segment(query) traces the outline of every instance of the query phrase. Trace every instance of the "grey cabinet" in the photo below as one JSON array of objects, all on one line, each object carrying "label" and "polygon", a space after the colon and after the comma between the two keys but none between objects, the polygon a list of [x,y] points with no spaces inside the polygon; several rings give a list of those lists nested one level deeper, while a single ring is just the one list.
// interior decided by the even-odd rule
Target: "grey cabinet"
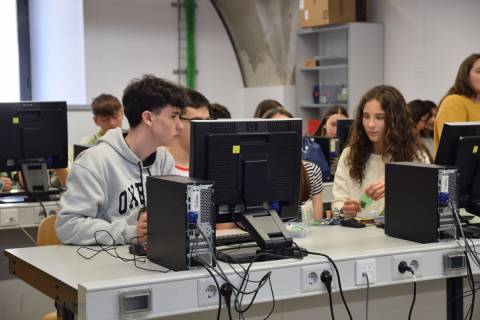
[{"label": "grey cabinet", "polygon": [[[384,49],[383,32],[383,25],[375,23],[349,23],[338,25],[303,29],[299,29],[297,34],[296,71],[296,88],[297,116],[302,118],[306,121],[310,119],[320,119],[326,109],[335,104],[344,105],[352,116],[362,95],[370,88],[383,83],[383,67],[384,63],[383,56]],[[305,66],[306,59],[311,59],[309,66]]]}]

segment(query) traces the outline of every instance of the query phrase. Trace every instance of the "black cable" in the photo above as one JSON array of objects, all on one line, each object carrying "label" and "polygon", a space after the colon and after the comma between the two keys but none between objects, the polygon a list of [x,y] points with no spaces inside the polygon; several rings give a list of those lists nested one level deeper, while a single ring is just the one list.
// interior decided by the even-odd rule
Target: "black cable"
[{"label": "black cable", "polygon": [[232,320],[231,309],[231,298],[233,290],[230,284],[228,283],[224,283],[220,288],[220,295],[224,297],[225,302],[227,309],[228,315],[228,319],[231,320]]},{"label": "black cable", "polygon": [[[281,258],[285,258],[286,256],[277,255],[261,252],[254,256],[246,268],[241,266],[245,273],[245,276],[240,275],[229,263],[229,265],[242,280],[240,286],[237,288],[231,283],[219,264],[218,264],[214,255],[214,251],[209,240],[201,229],[197,227],[198,233],[195,239],[195,243],[193,252],[197,261],[199,261],[203,267],[210,270],[214,272],[232,288],[232,291],[235,297],[234,305],[235,309],[239,315],[239,318],[243,318],[243,314],[250,309],[254,302],[259,291],[265,284],[268,280],[272,295],[272,307],[269,313],[265,319],[269,318],[273,312],[275,307],[275,301],[273,287],[271,281],[271,271],[267,273],[258,281],[249,280],[249,272],[251,267],[256,260],[265,255]],[[197,254],[198,240],[198,234],[200,234],[207,244],[212,254],[212,258],[219,270],[217,270],[207,263]],[[241,307],[244,295],[253,295],[253,296],[248,305],[244,308]],[[257,287],[250,291],[246,291],[247,285],[250,283],[256,283]]]},{"label": "black cable", "polygon": [[[89,260],[93,258],[102,252],[104,252],[111,256],[111,257],[119,259],[123,262],[133,262],[135,267],[142,270],[149,271],[164,273],[170,272],[169,268],[165,270],[156,269],[152,269],[139,266],[136,262],[141,262],[145,263],[146,259],[143,258],[139,259],[134,253],[133,258],[127,258],[123,257],[119,254],[117,250],[118,246],[115,240],[109,231],[105,230],[98,230],[94,232],[95,245],[101,248],[99,249],[92,248],[88,246],[81,246],[77,248],[77,254],[83,258]],[[96,235],[100,232],[104,232],[109,235],[112,241],[111,245],[105,245],[99,242]],[[83,250],[94,252],[92,255],[88,256],[82,253],[82,249]],[[139,237],[131,237],[130,242],[134,239],[136,239]],[[113,251],[114,253],[109,252]]]},{"label": "black cable", "polygon": [[370,284],[369,280],[368,273],[365,272],[361,275],[366,278],[367,285],[366,292],[366,310],[365,319],[368,320],[368,316],[369,302],[369,292]]},{"label": "black cable", "polygon": [[412,314],[416,299],[416,279],[414,274],[412,270],[413,280],[414,280],[413,285],[413,297],[410,308],[409,312],[408,319],[411,320],[411,318]]},{"label": "black cable", "polygon": [[453,212],[454,216],[454,220],[459,228],[461,235],[464,241],[464,247],[462,250],[465,256],[466,262],[467,276],[467,280],[469,284],[472,295],[472,297],[470,305],[466,315],[471,320],[473,316],[474,306],[476,298],[476,294],[475,285],[473,274],[471,267],[469,256],[471,256],[474,260],[478,267],[480,263],[479,259],[476,253],[476,250],[472,250],[464,233],[463,227],[460,221],[459,213],[453,203],[449,200],[448,202],[449,206]]},{"label": "black cable", "polygon": [[306,251],[307,254],[322,256],[328,259],[329,261],[333,266],[335,270],[338,282],[339,287],[339,291],[344,305],[349,317],[349,319],[353,319],[349,308],[345,298],[344,295],[341,283],[340,275],[337,267],[334,261],[328,255],[321,253]]},{"label": "black cable", "polygon": [[320,279],[324,284],[326,288],[328,293],[330,310],[331,315],[331,319],[333,320],[335,319],[334,314],[332,296],[332,285],[331,287],[332,280],[332,276],[330,272],[325,270],[321,274]]}]

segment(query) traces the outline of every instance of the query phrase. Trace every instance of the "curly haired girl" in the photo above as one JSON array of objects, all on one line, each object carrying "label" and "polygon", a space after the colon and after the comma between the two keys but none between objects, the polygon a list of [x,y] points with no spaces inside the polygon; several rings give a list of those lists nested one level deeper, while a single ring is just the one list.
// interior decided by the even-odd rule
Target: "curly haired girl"
[{"label": "curly haired girl", "polygon": [[[348,146],[341,154],[335,176],[333,191],[334,200],[333,204],[334,210],[340,210],[347,217],[352,217],[357,215],[361,218],[373,218],[384,210],[384,200],[385,186],[384,182],[386,162],[413,161],[429,163],[428,156],[422,150],[404,98],[398,90],[390,86],[382,85],[373,88],[363,95],[358,106]],[[368,207],[362,208],[360,200],[363,194],[374,200]]]}]

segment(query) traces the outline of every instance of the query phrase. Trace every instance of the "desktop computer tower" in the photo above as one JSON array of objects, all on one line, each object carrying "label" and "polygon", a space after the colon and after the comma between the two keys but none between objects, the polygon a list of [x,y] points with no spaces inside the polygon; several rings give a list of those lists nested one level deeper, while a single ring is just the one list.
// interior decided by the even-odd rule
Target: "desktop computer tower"
[{"label": "desktop computer tower", "polygon": [[390,236],[422,243],[429,243],[457,239],[457,231],[454,213],[450,206],[450,201],[457,210],[457,193],[458,169],[434,164],[425,164],[405,162],[387,163],[385,169],[385,233]]},{"label": "desktop computer tower", "polygon": [[146,188],[147,192],[147,258],[153,262],[175,271],[188,270],[206,264],[215,267],[215,261],[212,253],[215,249],[215,221],[213,199],[214,188],[212,182],[181,176],[152,176],[147,178]]}]

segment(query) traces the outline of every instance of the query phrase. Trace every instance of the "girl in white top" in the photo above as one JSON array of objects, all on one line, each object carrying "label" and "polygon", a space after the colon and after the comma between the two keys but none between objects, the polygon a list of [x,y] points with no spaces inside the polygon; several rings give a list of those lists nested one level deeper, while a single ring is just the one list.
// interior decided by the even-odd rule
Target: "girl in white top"
[{"label": "girl in white top", "polygon": [[[418,137],[414,130],[414,126],[406,106],[405,100],[398,90],[390,86],[381,85],[373,88],[364,95],[360,101],[353,125],[348,147],[344,149],[340,157],[335,175],[333,190],[334,201],[333,206],[334,210],[342,212],[345,217],[373,218],[378,215],[384,210],[385,178],[385,162],[414,161],[429,163],[428,156],[424,153],[419,145]],[[360,201],[363,195],[368,196],[375,201],[362,208]]]}]

